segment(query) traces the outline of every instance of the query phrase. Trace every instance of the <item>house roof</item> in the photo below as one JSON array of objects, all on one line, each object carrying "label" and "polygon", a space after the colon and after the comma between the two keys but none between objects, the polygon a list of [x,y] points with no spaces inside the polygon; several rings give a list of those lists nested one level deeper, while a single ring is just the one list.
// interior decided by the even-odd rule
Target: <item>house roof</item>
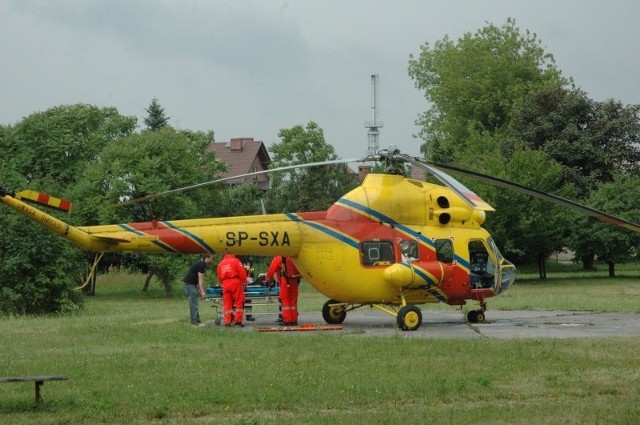
[{"label": "house roof", "polygon": [[418,167],[414,165],[410,165],[410,178],[415,180],[422,181],[422,182],[426,181],[427,172],[422,168]]},{"label": "house roof", "polygon": [[[228,166],[228,171],[219,174],[223,178],[246,174],[267,169],[271,159],[263,142],[255,140],[252,138],[233,138],[228,142],[217,142],[213,143],[209,146],[209,150],[214,152],[216,156]],[[268,181],[269,177],[266,174],[250,179],[254,182]],[[232,184],[241,184],[245,182],[244,178],[237,181],[233,180],[228,183]]]}]

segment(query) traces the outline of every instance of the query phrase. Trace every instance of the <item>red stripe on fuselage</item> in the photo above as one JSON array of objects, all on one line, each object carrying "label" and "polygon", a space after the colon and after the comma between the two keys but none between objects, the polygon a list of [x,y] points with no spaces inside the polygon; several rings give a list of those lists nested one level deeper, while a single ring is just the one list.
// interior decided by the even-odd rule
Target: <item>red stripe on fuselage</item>
[{"label": "red stripe on fuselage", "polygon": [[326,217],[331,220],[336,220],[350,222],[378,222],[378,220],[375,220],[372,216],[361,211],[355,208],[350,208],[349,206],[337,203],[335,203],[327,210]]},{"label": "red stripe on fuselage", "polygon": [[150,235],[158,236],[161,242],[171,247],[179,252],[188,253],[203,253],[207,251],[199,244],[185,234],[166,226],[161,222],[144,222],[142,223],[134,223],[127,225],[130,227],[140,232]]}]

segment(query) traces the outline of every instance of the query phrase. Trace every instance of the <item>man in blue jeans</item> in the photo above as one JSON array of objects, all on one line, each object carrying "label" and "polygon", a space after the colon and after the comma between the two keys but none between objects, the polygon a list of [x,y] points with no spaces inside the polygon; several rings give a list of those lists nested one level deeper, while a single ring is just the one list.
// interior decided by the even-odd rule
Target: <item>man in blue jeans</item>
[{"label": "man in blue jeans", "polygon": [[192,264],[186,274],[183,280],[185,293],[188,298],[190,314],[190,321],[192,325],[200,326],[204,326],[199,315],[199,298],[205,299],[204,280],[204,276],[208,265],[212,263],[212,256],[209,253]]}]

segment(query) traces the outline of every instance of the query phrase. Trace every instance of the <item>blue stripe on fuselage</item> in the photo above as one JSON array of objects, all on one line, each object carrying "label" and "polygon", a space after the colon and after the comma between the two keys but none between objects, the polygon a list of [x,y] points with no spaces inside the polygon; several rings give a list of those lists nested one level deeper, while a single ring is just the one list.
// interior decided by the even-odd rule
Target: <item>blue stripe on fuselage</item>
[{"label": "blue stripe on fuselage", "polygon": [[359,243],[356,241],[327,226],[318,223],[313,221],[309,221],[305,220],[294,214],[290,213],[285,213],[286,216],[293,221],[299,222],[299,223],[307,225],[328,235],[339,240],[356,249],[359,249]]}]

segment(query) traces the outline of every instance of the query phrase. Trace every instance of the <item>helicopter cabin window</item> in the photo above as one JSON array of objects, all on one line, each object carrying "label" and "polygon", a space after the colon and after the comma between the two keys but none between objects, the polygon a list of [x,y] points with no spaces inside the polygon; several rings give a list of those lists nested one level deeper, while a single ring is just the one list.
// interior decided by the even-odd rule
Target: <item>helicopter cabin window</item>
[{"label": "helicopter cabin window", "polygon": [[395,262],[392,242],[387,241],[369,241],[361,243],[361,249],[362,263],[366,266],[388,265]]},{"label": "helicopter cabin window", "polygon": [[470,284],[473,289],[490,288],[494,282],[494,268],[492,262],[485,245],[479,240],[469,242],[470,272]]},{"label": "helicopter cabin window", "polygon": [[402,240],[399,244],[401,252],[402,258],[402,262],[410,262],[414,261],[418,259],[418,245],[417,241],[413,240]]},{"label": "helicopter cabin window", "polygon": [[452,243],[451,239],[438,239],[435,241],[436,257],[437,261],[448,263],[453,263],[454,259],[453,243]]}]

